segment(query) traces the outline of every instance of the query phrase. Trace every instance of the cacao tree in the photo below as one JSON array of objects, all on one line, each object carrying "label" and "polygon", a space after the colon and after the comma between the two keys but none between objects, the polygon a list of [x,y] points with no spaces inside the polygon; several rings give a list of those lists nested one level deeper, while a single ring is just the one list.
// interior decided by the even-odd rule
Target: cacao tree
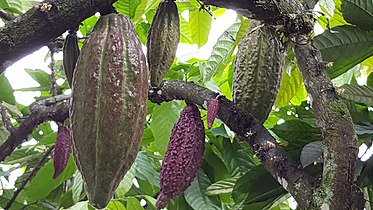
[{"label": "cacao tree", "polygon": [[[373,1],[336,0],[332,1],[298,0],[191,0],[187,1],[159,0],[59,1],[5,0],[0,2],[0,196],[0,208],[11,209],[158,209],[280,209],[371,209],[373,200],[373,161],[368,150],[372,146],[373,128]],[[44,60],[49,66],[48,72],[37,68],[24,70],[37,82],[39,86],[16,89],[7,76],[13,63],[44,46],[49,48]],[[38,95],[30,105],[21,104],[18,95],[37,91]],[[197,54],[209,45],[213,46],[206,59]],[[221,30],[228,14],[233,14],[234,20]],[[24,78],[18,77],[16,83],[22,83]]]}]

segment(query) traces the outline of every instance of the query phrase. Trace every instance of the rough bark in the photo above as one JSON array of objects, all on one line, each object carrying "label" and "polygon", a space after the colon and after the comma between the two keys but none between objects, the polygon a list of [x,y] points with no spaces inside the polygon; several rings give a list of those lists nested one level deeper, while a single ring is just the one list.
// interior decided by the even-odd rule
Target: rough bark
[{"label": "rough bark", "polygon": [[307,90],[312,97],[312,105],[315,115],[316,121],[322,132],[324,140],[323,144],[324,164],[321,186],[317,191],[314,198],[315,204],[319,207],[329,207],[329,209],[351,209],[352,202],[351,200],[353,189],[354,168],[357,156],[357,137],[353,127],[352,120],[346,105],[339,99],[331,82],[326,72],[324,63],[319,52],[315,47],[307,45],[294,45],[294,51],[297,61],[300,70]]},{"label": "rough bark", "polygon": [[4,27],[0,28],[0,73],[4,72],[6,68],[26,55],[48,44],[52,40],[53,40],[69,29],[73,29],[82,22],[81,21],[93,15],[101,8],[106,8],[116,1],[114,0],[92,0],[88,1],[82,0],[52,0],[40,4],[29,10],[24,14],[8,22]]}]

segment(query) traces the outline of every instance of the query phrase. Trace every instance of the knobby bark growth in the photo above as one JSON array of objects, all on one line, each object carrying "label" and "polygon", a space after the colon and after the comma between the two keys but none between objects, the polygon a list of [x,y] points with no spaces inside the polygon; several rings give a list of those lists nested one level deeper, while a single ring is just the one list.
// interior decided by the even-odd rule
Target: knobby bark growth
[{"label": "knobby bark growth", "polygon": [[[299,0],[201,0],[207,4],[233,9],[246,17],[260,20],[267,24],[279,26],[286,36],[291,40],[296,59],[308,92],[313,99],[312,106],[315,112],[315,116],[324,138],[324,168],[320,187],[314,179],[310,177],[293,161],[285,153],[263,126],[249,114],[242,111],[224,97],[220,97],[219,101],[221,105],[218,114],[219,118],[238,134],[239,139],[244,140],[250,145],[268,171],[287,190],[293,195],[303,209],[318,209],[322,207],[326,209],[363,209],[355,203],[362,203],[350,198],[362,198],[353,193],[361,194],[353,188],[353,171],[357,153],[356,142],[356,137],[350,115],[346,107],[337,96],[323,64],[320,52],[313,46],[311,34],[314,22],[307,9],[313,7],[315,0]],[[63,1],[52,0],[40,4],[28,11],[23,15],[7,23],[0,31],[0,74],[4,71],[9,65],[61,35],[66,30],[74,28],[83,20],[92,15],[101,8],[109,8],[115,0],[105,1],[96,0],[86,1],[67,0]],[[68,117],[68,105],[64,103],[58,107],[45,107],[41,109],[37,109],[15,130],[7,141],[0,147],[1,155],[0,160],[4,160],[27,136],[39,124],[47,120],[55,120],[60,121]],[[166,82],[159,90],[150,90],[149,97],[153,102],[159,102],[180,99],[195,103],[202,106],[209,100],[216,97],[216,93],[194,84],[179,82]]]}]

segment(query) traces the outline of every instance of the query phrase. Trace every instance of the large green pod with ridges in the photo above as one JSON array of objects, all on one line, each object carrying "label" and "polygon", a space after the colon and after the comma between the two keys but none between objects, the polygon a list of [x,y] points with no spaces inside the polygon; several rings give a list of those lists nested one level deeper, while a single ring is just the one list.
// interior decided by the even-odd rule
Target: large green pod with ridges
[{"label": "large green pod with ridges", "polygon": [[135,160],[142,138],[146,113],[146,106],[148,87],[148,80],[146,58],[142,51],[141,44],[128,17],[117,14],[110,14],[100,18],[92,33],[83,45],[81,53],[77,62],[73,82],[73,90],[70,114],[72,133],[74,159],[78,169],[82,175],[89,202],[96,208],[104,208],[112,197],[118,185]]},{"label": "large green pod with ridges", "polygon": [[180,37],[179,19],[177,6],[174,0],[163,0],[159,5],[148,33],[147,42],[147,59],[149,67],[150,75],[150,82],[151,86],[155,87],[159,86],[165,76],[170,68],[173,62],[176,55],[176,52]]},{"label": "large green pod with ridges", "polygon": [[236,104],[250,113],[262,123],[266,120],[271,110],[278,92],[284,65],[285,54],[281,49],[281,42],[274,29],[269,26],[260,25],[259,21],[252,20],[250,26],[238,46],[238,51],[235,62],[235,73],[233,83],[233,100]]}]

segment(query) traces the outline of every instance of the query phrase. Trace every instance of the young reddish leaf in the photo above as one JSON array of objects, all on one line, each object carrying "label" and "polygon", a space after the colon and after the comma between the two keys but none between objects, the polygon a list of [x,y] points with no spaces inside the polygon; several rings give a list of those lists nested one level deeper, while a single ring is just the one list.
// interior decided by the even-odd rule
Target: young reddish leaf
[{"label": "young reddish leaf", "polygon": [[56,141],[54,152],[54,172],[53,179],[57,178],[63,171],[65,168],[67,164],[71,150],[71,137],[70,128],[69,128],[65,126],[59,126]]},{"label": "young reddish leaf", "polygon": [[214,120],[217,114],[219,107],[218,103],[218,99],[216,98],[211,100],[210,100],[208,104],[207,113],[207,120],[208,128],[209,130],[212,126],[214,122]]}]

